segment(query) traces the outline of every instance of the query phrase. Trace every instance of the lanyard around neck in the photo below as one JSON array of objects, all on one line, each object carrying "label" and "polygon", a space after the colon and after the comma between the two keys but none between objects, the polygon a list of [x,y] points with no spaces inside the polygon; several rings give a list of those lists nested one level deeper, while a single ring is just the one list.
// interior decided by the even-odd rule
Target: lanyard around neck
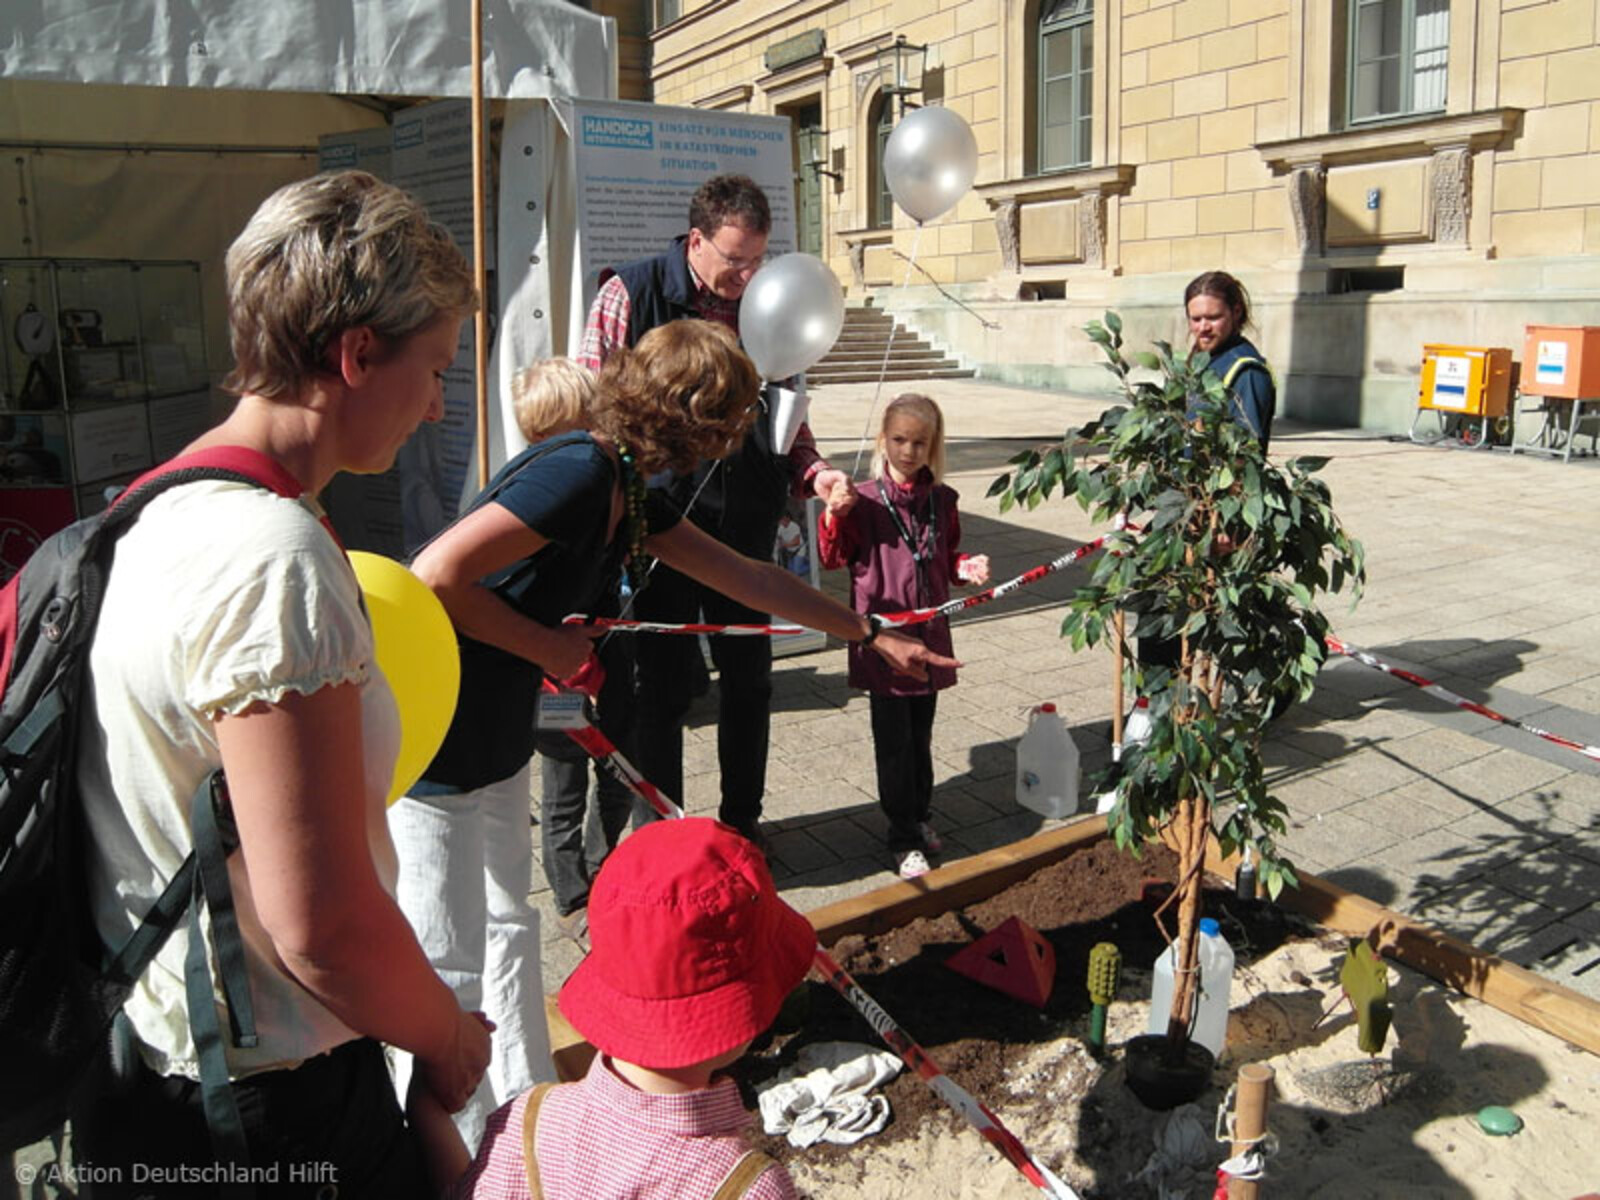
[{"label": "lanyard around neck", "polygon": [[[916,514],[914,504],[908,504],[909,527],[901,515],[897,502],[898,490],[891,477],[886,473],[879,486],[884,503],[898,532],[910,550],[916,570],[919,587],[925,594],[929,592],[932,561],[937,541],[937,505],[932,487],[927,492],[927,518],[920,541],[915,532]],[[911,490],[914,499],[915,486],[913,482]]]}]

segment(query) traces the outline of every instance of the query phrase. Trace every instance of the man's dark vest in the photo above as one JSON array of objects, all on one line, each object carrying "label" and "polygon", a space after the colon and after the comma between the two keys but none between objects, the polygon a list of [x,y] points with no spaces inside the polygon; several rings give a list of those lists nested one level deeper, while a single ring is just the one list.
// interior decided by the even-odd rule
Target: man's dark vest
[{"label": "man's dark vest", "polygon": [[[777,528],[793,476],[787,457],[773,454],[771,424],[764,398],[762,408],[742,446],[714,471],[705,463],[689,478],[675,480],[668,486],[673,500],[700,527],[737,551],[764,560],[771,557]],[[696,318],[695,283],[687,265],[686,235],[676,238],[667,252],[601,272],[602,285],[614,274],[621,279],[629,297],[627,344],[631,349],[647,331],[678,318]],[[710,480],[689,509],[689,501],[709,472]]]}]

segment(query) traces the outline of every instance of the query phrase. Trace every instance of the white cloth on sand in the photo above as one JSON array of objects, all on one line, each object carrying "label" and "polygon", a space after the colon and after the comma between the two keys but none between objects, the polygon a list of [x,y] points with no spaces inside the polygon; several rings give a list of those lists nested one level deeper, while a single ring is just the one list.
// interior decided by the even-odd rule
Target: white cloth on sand
[{"label": "white cloth on sand", "polygon": [[869,1094],[898,1074],[902,1064],[895,1055],[855,1042],[822,1042],[806,1045],[798,1052],[796,1064],[783,1070],[759,1092],[758,1102],[766,1134],[786,1134],[789,1143],[801,1149],[820,1141],[849,1145],[882,1129],[888,1123],[890,1108],[886,1096]]}]

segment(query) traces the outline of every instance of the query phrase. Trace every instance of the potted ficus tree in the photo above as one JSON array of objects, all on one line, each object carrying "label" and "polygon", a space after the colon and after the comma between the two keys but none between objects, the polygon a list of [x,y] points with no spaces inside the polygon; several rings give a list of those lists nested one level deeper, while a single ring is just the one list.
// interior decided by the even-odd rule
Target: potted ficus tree
[{"label": "potted ficus tree", "polygon": [[[1107,525],[1123,514],[1134,524],[1110,534],[1087,583],[1072,595],[1061,629],[1076,650],[1120,635],[1179,639],[1178,668],[1141,668],[1124,652],[1125,678],[1149,701],[1149,741],[1125,748],[1108,825],[1118,847],[1134,852],[1157,837],[1176,849],[1179,880],[1167,904],[1174,912],[1177,967],[1166,1036],[1140,1048],[1160,1072],[1206,1086],[1210,1053],[1189,1041],[1197,993],[1202,871],[1209,836],[1228,854],[1249,847],[1262,885],[1273,898],[1296,877],[1274,840],[1285,828],[1285,807],[1266,789],[1260,739],[1269,716],[1310,693],[1325,653],[1326,620],[1315,606],[1317,595],[1351,585],[1357,596],[1364,577],[1362,545],[1344,532],[1332,509],[1329,490],[1316,473],[1328,460],[1304,456],[1275,467],[1249,429],[1230,415],[1234,400],[1201,352],[1177,355],[1167,343],[1124,356],[1121,319],[1111,312],[1084,327],[1120,384],[1123,401],[1061,442],[1024,451],[991,487],[1005,513],[1017,502],[1033,508],[1058,488]],[[1154,374],[1135,379],[1136,366]]]}]

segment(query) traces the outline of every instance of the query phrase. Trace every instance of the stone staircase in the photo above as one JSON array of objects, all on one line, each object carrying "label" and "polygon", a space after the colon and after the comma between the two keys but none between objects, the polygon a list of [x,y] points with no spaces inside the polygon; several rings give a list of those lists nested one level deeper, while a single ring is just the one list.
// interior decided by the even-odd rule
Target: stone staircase
[{"label": "stone staircase", "polygon": [[[876,382],[880,376],[888,381],[972,378],[976,371],[964,368],[895,322],[889,314],[868,304],[846,308],[843,329],[833,349],[818,363],[806,371],[807,385],[813,387],[834,383]],[[889,350],[887,370],[884,366],[886,346]]]}]

